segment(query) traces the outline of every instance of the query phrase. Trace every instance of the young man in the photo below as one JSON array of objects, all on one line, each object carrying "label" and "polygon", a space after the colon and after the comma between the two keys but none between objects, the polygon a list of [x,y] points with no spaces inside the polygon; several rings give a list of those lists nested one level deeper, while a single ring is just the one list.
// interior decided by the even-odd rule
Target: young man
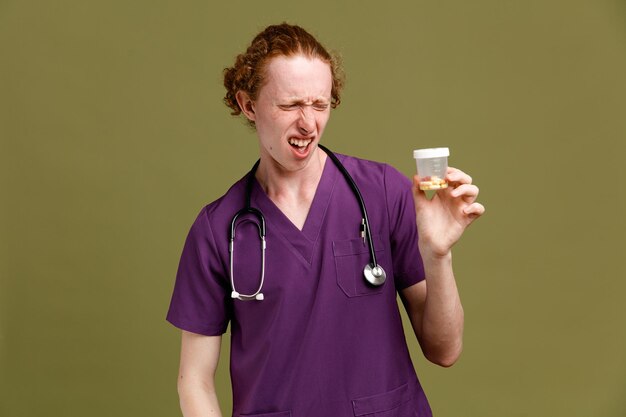
[{"label": "young man", "polygon": [[[238,56],[234,66],[225,70],[226,104],[253,124],[259,140],[260,162],[222,197],[204,208],[193,224],[183,251],[167,320],[183,330],[178,390],[184,416],[221,415],[214,387],[214,375],[219,356],[221,336],[231,323],[231,372],[234,416],[294,417],[383,415],[388,416],[431,416],[430,408],[410,360],[395,296],[400,295],[426,358],[445,367],[455,363],[462,350],[463,312],[452,269],[451,248],[471,222],[485,211],[477,201],[478,189],[467,174],[450,167],[446,178],[450,185],[430,200],[395,169],[386,165],[337,154],[337,162],[319,145],[332,108],[338,106],[343,82],[340,66],[315,38],[298,26],[284,24],[269,27],[256,36],[246,53]],[[364,227],[359,192],[366,206],[369,225]],[[360,191],[355,193],[340,166],[344,166]],[[266,233],[267,252],[261,250],[260,236]]]}]

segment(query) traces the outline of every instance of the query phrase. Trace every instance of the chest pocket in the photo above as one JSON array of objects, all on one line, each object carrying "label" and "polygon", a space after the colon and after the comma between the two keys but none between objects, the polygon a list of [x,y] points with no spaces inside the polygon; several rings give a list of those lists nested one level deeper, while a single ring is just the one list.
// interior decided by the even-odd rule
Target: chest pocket
[{"label": "chest pocket", "polygon": [[337,284],[348,297],[354,297],[372,295],[381,293],[391,277],[389,273],[388,264],[383,247],[383,242],[379,236],[374,236],[373,241],[376,252],[377,262],[384,268],[388,275],[387,279],[383,285],[377,286],[373,286],[366,281],[363,273],[365,266],[371,262],[368,244],[361,238],[337,241],[333,241],[333,250],[336,269],[336,274]]}]

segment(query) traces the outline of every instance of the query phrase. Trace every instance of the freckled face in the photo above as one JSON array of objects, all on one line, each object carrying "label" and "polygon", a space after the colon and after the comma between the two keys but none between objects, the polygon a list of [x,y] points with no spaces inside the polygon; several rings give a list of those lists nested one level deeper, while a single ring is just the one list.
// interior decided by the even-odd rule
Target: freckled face
[{"label": "freckled face", "polygon": [[288,171],[294,171],[304,168],[318,150],[317,146],[329,119],[332,87],[332,76],[329,64],[319,59],[299,55],[291,57],[281,56],[274,58],[267,64],[265,82],[259,91],[257,99],[252,105],[254,112],[250,118],[254,120],[260,144],[261,162],[271,164]]}]

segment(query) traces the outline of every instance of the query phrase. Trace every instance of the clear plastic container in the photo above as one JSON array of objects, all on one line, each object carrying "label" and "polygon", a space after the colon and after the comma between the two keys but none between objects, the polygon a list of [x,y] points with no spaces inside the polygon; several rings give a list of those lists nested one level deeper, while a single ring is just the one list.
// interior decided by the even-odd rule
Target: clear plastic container
[{"label": "clear plastic container", "polygon": [[435,190],[447,188],[448,184],[445,178],[448,166],[447,159],[449,155],[449,148],[434,148],[414,150],[413,155],[416,160],[417,172],[419,179],[419,186],[420,190]]}]

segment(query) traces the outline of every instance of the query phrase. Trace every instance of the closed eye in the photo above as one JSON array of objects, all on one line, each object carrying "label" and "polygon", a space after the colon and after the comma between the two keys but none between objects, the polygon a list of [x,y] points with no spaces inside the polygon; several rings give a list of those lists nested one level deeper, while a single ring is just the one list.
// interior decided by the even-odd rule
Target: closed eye
[{"label": "closed eye", "polygon": [[317,111],[324,111],[329,108],[329,104],[325,102],[315,102],[311,104],[298,103],[284,104],[279,104],[278,107],[282,110],[287,111],[291,111],[300,109],[310,105],[314,109]]}]

